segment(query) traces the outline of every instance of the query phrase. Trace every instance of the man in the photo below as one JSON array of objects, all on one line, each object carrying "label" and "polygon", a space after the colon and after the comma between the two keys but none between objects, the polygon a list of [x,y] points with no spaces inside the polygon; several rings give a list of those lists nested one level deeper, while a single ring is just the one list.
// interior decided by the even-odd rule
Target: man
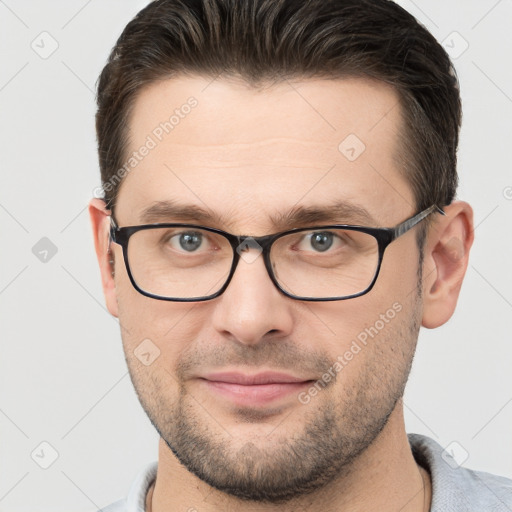
[{"label": "man", "polygon": [[473,240],[472,208],[456,199],[456,153],[461,113],[457,80],[448,56],[434,38],[399,6],[387,0],[200,0],[193,2],[162,0],[150,3],[127,26],[113,50],[98,83],[97,129],[104,198],[92,200],[89,207],[107,307],[120,321],[124,349],[132,381],[145,410],[160,436],[159,461],[142,471],[127,499],[110,506],[107,511],[398,511],[402,512],[512,510],[512,482],[500,477],[448,465],[441,457],[442,448],[430,438],[405,433],[402,397],[412,362],[420,326],[433,329],[447,322],[455,308]]}]

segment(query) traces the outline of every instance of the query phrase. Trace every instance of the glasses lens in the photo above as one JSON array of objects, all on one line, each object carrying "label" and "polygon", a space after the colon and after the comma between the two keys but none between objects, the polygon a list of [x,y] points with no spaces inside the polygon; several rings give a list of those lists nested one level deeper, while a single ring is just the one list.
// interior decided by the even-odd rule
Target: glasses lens
[{"label": "glasses lens", "polygon": [[275,276],[279,284],[286,292],[300,297],[321,298],[345,297],[363,292],[371,285],[377,271],[379,260],[379,249],[377,239],[371,235],[359,231],[342,229],[329,229],[327,230],[308,230],[285,235],[274,242],[271,252],[271,260]]},{"label": "glasses lens", "polygon": [[227,239],[220,235],[206,230],[190,227],[172,227],[147,229],[138,231],[131,236],[128,245],[128,260],[133,279],[143,291],[160,297],[186,299],[202,298],[216,293],[224,284],[228,277],[233,260],[233,250]]}]

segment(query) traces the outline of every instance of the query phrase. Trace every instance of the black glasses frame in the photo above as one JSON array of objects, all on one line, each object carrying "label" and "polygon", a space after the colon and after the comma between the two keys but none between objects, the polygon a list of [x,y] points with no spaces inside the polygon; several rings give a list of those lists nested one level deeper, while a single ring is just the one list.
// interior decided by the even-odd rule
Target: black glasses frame
[{"label": "black glasses frame", "polygon": [[[199,302],[213,299],[221,295],[227,288],[237,268],[241,256],[237,249],[247,240],[256,242],[261,247],[265,265],[270,278],[279,291],[288,297],[296,300],[320,302],[325,301],[345,300],[361,296],[369,292],[373,287],[378,277],[380,270],[384,253],[388,245],[414,227],[432,213],[437,212],[445,216],[444,211],[435,204],[405,220],[393,228],[378,228],[353,225],[328,225],[304,227],[259,237],[253,237],[249,235],[236,235],[214,228],[192,224],[172,223],[161,223],[122,227],[118,227],[111,216],[110,241],[116,243],[122,247],[124,261],[130,281],[136,290],[143,295],[154,299],[178,302]],[[283,236],[303,231],[332,229],[339,228],[367,233],[377,240],[379,258],[377,268],[373,279],[367,288],[361,292],[346,296],[322,298],[314,297],[304,297],[293,295],[281,288],[273,273],[270,258],[270,250],[273,243]],[[128,244],[132,235],[142,230],[173,227],[188,227],[200,229],[221,235],[228,240],[233,250],[233,260],[229,275],[223,286],[214,294],[202,297],[184,298],[170,298],[149,293],[139,287],[133,277],[128,260]]]}]

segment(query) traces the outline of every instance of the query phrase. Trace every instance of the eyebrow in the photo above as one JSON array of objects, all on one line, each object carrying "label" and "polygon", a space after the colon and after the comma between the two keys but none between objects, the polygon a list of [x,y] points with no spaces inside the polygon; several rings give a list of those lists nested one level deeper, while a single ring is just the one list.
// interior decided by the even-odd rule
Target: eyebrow
[{"label": "eyebrow", "polygon": [[[289,211],[276,214],[269,216],[270,223],[277,231],[283,231],[306,225],[325,223],[344,224],[352,224],[370,226],[376,226],[377,222],[364,207],[345,201],[339,201],[319,206],[308,206],[300,205],[292,207]],[[180,203],[176,201],[166,200],[158,201],[144,209],[139,216],[142,223],[185,222],[192,222],[205,225],[228,226],[233,226],[233,219],[197,205]]]}]

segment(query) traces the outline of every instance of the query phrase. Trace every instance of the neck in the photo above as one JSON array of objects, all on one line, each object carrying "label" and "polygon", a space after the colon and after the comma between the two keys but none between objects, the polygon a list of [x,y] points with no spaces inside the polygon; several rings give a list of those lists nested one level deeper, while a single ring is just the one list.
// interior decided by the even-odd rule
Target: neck
[{"label": "neck", "polygon": [[384,429],[369,447],[354,460],[343,474],[323,488],[310,494],[296,498],[291,502],[272,505],[267,503],[245,502],[214,489],[189,472],[181,465],[167,445],[161,439],[159,446],[159,462],[156,481],[148,493],[146,503],[146,512],[166,512],[172,510],[201,510],[201,512],[248,512],[290,512],[303,509],[312,512],[342,510],[346,512],[426,512],[430,511],[431,493],[431,484],[428,472],[416,464],[411,451],[404,425],[402,404],[400,400]]}]

